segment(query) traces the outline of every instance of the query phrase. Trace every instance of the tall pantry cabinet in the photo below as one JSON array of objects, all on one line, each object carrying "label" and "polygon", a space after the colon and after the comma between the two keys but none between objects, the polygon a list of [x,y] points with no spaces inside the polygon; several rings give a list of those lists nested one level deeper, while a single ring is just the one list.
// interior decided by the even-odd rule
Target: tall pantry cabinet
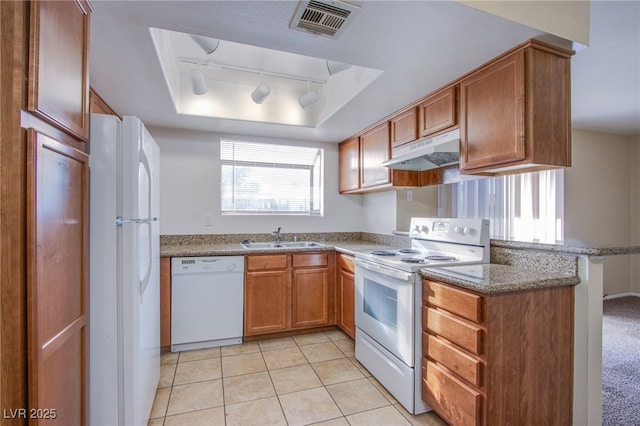
[{"label": "tall pantry cabinet", "polygon": [[0,1],[0,23],[3,36],[0,42],[2,104],[0,110],[0,242],[0,335],[1,404],[4,409],[2,424],[33,424],[46,423],[54,419],[57,424],[82,425],[87,423],[88,279],[88,158],[89,110],[88,57],[90,4],[83,0],[73,1]]}]

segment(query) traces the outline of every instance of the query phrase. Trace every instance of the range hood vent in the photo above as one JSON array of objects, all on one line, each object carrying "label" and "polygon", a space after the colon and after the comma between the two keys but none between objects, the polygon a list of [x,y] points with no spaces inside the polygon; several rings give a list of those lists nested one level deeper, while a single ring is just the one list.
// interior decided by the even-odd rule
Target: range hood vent
[{"label": "range hood vent", "polygon": [[382,163],[383,166],[395,169],[420,171],[427,170],[450,165],[458,163],[460,156],[460,132],[458,128],[449,132],[430,138],[418,141],[393,149],[391,159]]},{"label": "range hood vent", "polygon": [[[319,35],[331,38],[337,38],[344,29],[353,15],[361,7],[353,3],[345,1],[340,1],[324,2],[313,0],[300,3],[290,24],[290,28],[311,33],[315,35]],[[337,3],[345,7],[336,7]]]}]

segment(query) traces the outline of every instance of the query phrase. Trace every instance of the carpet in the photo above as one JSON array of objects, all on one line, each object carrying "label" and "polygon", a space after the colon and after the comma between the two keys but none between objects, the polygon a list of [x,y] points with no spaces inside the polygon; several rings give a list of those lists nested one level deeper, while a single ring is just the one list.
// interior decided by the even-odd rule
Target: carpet
[{"label": "carpet", "polygon": [[603,306],[603,426],[640,426],[640,297],[629,296],[620,298],[605,300]]}]

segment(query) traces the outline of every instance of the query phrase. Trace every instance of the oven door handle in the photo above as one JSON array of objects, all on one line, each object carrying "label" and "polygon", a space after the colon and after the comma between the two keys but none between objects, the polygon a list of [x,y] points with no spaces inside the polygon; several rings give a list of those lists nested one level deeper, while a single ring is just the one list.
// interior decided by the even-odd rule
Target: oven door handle
[{"label": "oven door handle", "polygon": [[415,274],[387,267],[374,262],[373,262],[356,257],[354,260],[355,264],[367,270],[372,271],[377,273],[404,281],[408,283],[413,284],[415,278]]}]

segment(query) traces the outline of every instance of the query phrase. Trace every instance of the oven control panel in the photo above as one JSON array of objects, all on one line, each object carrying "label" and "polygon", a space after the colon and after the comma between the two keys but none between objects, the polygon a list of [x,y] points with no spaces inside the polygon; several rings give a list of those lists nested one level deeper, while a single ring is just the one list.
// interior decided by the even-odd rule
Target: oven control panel
[{"label": "oven control panel", "polygon": [[410,237],[416,239],[461,243],[461,244],[484,245],[488,243],[489,239],[489,221],[486,219],[470,219],[448,218],[412,218],[410,232]]}]

